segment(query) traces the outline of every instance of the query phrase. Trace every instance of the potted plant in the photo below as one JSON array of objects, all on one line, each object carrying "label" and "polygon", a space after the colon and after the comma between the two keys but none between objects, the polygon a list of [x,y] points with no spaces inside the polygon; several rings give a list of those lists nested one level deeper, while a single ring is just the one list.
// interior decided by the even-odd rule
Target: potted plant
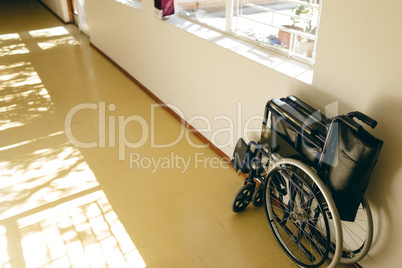
[{"label": "potted plant", "polygon": [[[302,5],[298,5],[291,9],[295,16],[290,19],[294,22],[290,25],[283,25],[283,27],[287,29],[311,34],[315,34],[315,27],[312,26],[311,20],[308,21],[307,25],[303,25],[300,21],[299,16],[300,16],[309,12],[309,7]],[[314,40],[313,40],[299,36],[295,33],[292,34],[296,37],[293,41],[294,47],[294,51],[307,57],[310,57],[312,54],[314,46]],[[278,34],[278,38],[281,45],[289,50],[290,48],[291,37],[292,33],[285,30],[280,29]]]}]

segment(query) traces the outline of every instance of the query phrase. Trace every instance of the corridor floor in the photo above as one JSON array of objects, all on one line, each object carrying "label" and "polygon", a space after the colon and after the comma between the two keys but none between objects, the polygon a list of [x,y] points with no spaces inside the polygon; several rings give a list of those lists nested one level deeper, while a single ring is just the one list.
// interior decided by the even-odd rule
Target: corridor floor
[{"label": "corridor floor", "polygon": [[[280,249],[269,229],[263,208],[250,207],[244,213],[234,214],[230,208],[231,198],[244,181],[209,148],[200,148],[201,142],[159,106],[136,85],[93,48],[89,43],[89,38],[72,25],[64,24],[35,0],[9,0],[0,2],[0,266],[5,267],[228,267],[296,267]],[[175,146],[156,146],[171,143]]]}]

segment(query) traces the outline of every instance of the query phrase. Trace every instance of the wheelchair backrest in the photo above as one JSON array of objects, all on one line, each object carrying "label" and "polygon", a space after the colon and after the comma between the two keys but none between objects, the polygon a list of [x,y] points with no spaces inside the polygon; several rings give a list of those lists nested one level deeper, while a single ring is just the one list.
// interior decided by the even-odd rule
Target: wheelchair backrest
[{"label": "wheelchair backrest", "polygon": [[[285,153],[292,150],[282,150],[278,153],[283,157],[299,158],[315,169],[322,180],[327,184],[330,189],[342,220],[353,221],[360,203],[362,199],[382,147],[384,143],[370,134],[360,125],[352,119],[357,112],[349,113],[353,116],[339,116],[329,119],[307,104],[294,96],[280,99],[273,99],[267,102],[261,136],[261,141],[275,150],[277,140],[284,140],[288,145],[279,144],[282,149],[289,145],[293,150],[292,154]],[[369,118],[365,123],[375,121]],[[297,150],[298,156],[293,153]],[[377,124],[368,124],[372,126]]]}]

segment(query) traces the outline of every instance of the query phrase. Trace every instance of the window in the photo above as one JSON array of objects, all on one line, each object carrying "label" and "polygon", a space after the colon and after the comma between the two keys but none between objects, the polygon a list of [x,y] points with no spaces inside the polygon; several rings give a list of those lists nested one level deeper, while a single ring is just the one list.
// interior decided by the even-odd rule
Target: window
[{"label": "window", "polygon": [[175,0],[180,14],[188,18],[236,36],[259,44],[265,47],[271,48],[286,54],[290,57],[314,64],[316,43],[318,31],[321,6],[321,0]]}]

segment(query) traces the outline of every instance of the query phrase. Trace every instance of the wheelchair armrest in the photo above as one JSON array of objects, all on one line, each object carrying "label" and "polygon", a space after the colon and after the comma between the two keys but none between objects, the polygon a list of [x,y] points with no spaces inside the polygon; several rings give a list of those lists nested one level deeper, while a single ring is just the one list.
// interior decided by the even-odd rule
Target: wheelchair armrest
[{"label": "wheelchair armrest", "polygon": [[301,112],[306,116],[311,117],[322,129],[327,130],[327,126],[330,124],[331,120],[329,119],[323,114],[300,99],[292,95],[286,97],[285,101],[295,108]]},{"label": "wheelchair armrest", "polygon": [[308,134],[313,136],[318,134],[320,132],[315,124],[308,124],[307,126],[306,122],[311,122],[308,117],[305,116],[296,110],[291,106],[287,103],[282,101],[282,100],[276,98],[269,101],[269,105],[275,110],[277,114],[284,117],[283,120],[288,120],[290,123],[294,125]]}]

